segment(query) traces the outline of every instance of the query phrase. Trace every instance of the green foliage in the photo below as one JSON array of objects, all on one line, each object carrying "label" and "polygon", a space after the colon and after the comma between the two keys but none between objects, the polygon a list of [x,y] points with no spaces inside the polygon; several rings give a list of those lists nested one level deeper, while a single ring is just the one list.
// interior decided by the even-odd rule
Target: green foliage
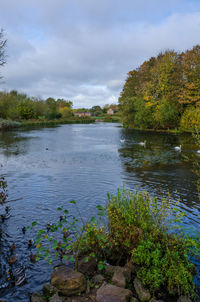
[{"label": "green foliage", "polygon": [[20,125],[20,123],[12,121],[4,120],[5,119],[0,119],[0,130],[6,130],[19,127]]},{"label": "green foliage", "polygon": [[154,117],[155,121],[154,123],[157,123],[156,128],[175,128],[179,126],[179,122],[180,118],[178,110],[176,109],[174,105],[169,103],[166,99],[162,99],[160,103],[156,107],[156,109],[154,113]]},{"label": "green foliage", "polygon": [[62,110],[63,112],[63,118],[67,118],[72,116],[72,102],[63,100],[65,99],[60,99],[56,100],[52,98],[49,98],[45,101],[38,99],[29,97],[25,94],[19,93],[14,90],[8,93],[4,92],[0,92],[0,118],[10,120],[22,120],[39,119],[43,117],[48,120],[57,119],[62,118]]},{"label": "green foliage", "polygon": [[[200,254],[199,236],[185,235],[182,228],[182,218],[185,214],[179,208],[179,203],[171,201],[170,197],[159,199],[155,197],[151,197],[147,192],[137,192],[133,193],[123,188],[119,189],[116,196],[108,195],[108,202],[105,207],[97,206],[97,215],[92,217],[87,221],[83,220],[79,209],[75,201],[69,202],[75,207],[79,217],[70,216],[68,210],[61,207],[57,209],[61,215],[57,224],[48,225],[46,230],[40,229],[36,238],[36,246],[39,252],[37,260],[43,257],[51,263],[54,256],[58,257],[61,260],[68,260],[75,263],[75,268],[78,269],[78,259],[82,256],[87,254],[86,260],[90,257],[95,257],[98,261],[98,270],[104,270],[107,262],[117,265],[124,265],[127,261],[131,261],[139,266],[137,271],[137,275],[142,281],[144,285],[148,286],[153,293],[163,289],[167,290],[171,295],[177,293],[191,295],[194,289],[193,280],[195,273],[194,265],[190,262],[189,257]],[[58,230],[62,235],[59,241]],[[32,222],[32,227],[36,226],[36,222]]]},{"label": "green foliage", "polygon": [[28,102],[23,102],[18,105],[17,110],[19,113],[19,115],[20,119],[24,119],[26,120],[31,119],[35,117],[34,112],[32,105],[30,101],[26,101]]},{"label": "green foliage", "polygon": [[181,128],[185,131],[191,131],[195,126],[200,128],[200,119],[195,110],[191,110],[184,115],[184,111],[191,106],[199,112],[200,104],[200,87],[199,83],[200,73],[200,46],[198,45],[183,53],[179,53],[172,51],[168,51],[159,54],[156,58],[153,57],[146,61],[135,70],[129,72],[122,91],[119,98],[119,107],[122,115],[122,119],[125,126],[140,128],[166,128],[171,129],[180,126],[180,117],[182,116]]},{"label": "green foliage", "polygon": [[179,241],[176,237],[170,236],[154,236],[150,235],[146,235],[145,240],[141,240],[138,246],[133,252],[133,261],[140,266],[140,268],[137,273],[137,276],[143,280],[144,285],[150,288],[152,292],[158,291],[162,287],[167,287],[168,291],[173,294],[177,291],[179,295],[184,294],[189,294],[193,291],[194,285],[193,286],[194,265],[189,261],[187,253],[185,251],[185,246],[184,241]]},{"label": "green foliage", "polygon": [[199,132],[200,130],[200,109],[198,106],[197,108],[193,106],[189,106],[185,111],[182,116],[181,119],[180,124],[180,128],[185,131],[194,131],[197,129]]}]

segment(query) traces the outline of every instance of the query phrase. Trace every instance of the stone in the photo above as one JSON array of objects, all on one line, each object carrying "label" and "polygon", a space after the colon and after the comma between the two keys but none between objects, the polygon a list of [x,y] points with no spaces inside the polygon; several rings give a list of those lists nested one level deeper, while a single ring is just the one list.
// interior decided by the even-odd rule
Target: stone
[{"label": "stone", "polygon": [[126,287],[126,279],[124,273],[121,271],[117,271],[117,269],[114,273],[113,277],[112,278],[112,284],[113,284],[119,287],[124,288]]},{"label": "stone", "polygon": [[130,302],[139,302],[137,298],[133,297],[130,299]]},{"label": "stone", "polygon": [[108,284],[104,285],[102,285],[97,291],[96,301],[99,302],[125,302],[129,301],[133,294],[132,293],[130,290],[118,287],[114,285]]},{"label": "stone", "polygon": [[191,302],[191,299],[189,297],[185,296],[180,296],[177,301],[178,302]]},{"label": "stone", "polygon": [[103,283],[105,279],[103,275],[99,274],[96,275],[92,277],[94,278],[91,279],[91,283],[95,284],[93,285],[98,285]]},{"label": "stone", "polygon": [[31,302],[44,302],[45,300],[42,295],[38,292],[34,292],[31,297]]},{"label": "stone", "polygon": [[92,257],[83,257],[80,261],[79,259],[78,266],[78,271],[84,274],[85,275],[89,276],[93,276],[95,274],[97,267],[97,262],[96,258]]},{"label": "stone", "polygon": [[130,268],[126,266],[122,267],[118,266],[113,266],[109,265],[108,267],[107,265],[106,272],[109,276],[112,276],[116,273],[114,272],[119,272],[123,274],[124,274],[125,277],[127,281],[130,281],[131,277],[131,270]]},{"label": "stone", "polygon": [[114,273],[116,269],[116,266],[108,265],[107,265],[105,269],[106,273],[110,276],[112,276]]},{"label": "stone", "polygon": [[143,286],[141,281],[140,279],[136,277],[134,280],[134,287],[138,296],[140,301],[143,302],[149,301],[151,297],[149,290],[148,290]]},{"label": "stone", "polygon": [[51,285],[52,285],[57,288],[59,293],[64,296],[69,296],[77,294],[82,292],[85,291],[86,287],[86,280],[83,274],[79,272],[77,272],[63,265],[63,266],[56,267],[54,271],[51,275]]},{"label": "stone", "polygon": [[63,302],[63,299],[60,297],[59,297],[57,293],[53,295],[49,300],[49,302]]},{"label": "stone", "polygon": [[44,284],[42,289],[44,296],[49,297],[54,296],[52,295],[56,294],[57,290],[55,287],[50,284],[46,283],[47,284]]}]

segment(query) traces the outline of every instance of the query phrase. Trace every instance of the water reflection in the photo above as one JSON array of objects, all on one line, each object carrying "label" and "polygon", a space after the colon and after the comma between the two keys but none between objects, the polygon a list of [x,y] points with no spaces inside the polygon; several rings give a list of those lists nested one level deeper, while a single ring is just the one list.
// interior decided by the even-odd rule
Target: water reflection
[{"label": "water reflection", "polygon": [[25,155],[28,151],[28,142],[29,138],[25,136],[22,136],[22,135],[15,132],[9,131],[11,132],[0,132],[0,150],[2,154],[6,157],[15,156],[19,156],[17,155],[21,154]]},{"label": "water reflection", "polygon": [[[6,301],[29,301],[28,292],[41,290],[41,284],[49,281],[51,269],[44,261],[34,265],[30,264],[27,246],[28,235],[22,233],[22,228],[34,220],[38,220],[38,228],[42,228],[48,222],[55,222],[58,214],[56,210],[58,205],[66,207],[68,201],[72,199],[77,201],[83,217],[87,217],[96,211],[96,204],[105,204],[107,192],[115,194],[118,187],[125,183],[126,187],[134,191],[136,187],[148,190],[152,194],[159,194],[166,195],[169,191],[174,199],[181,199],[181,206],[187,211],[186,223],[199,227],[200,210],[196,187],[196,176],[192,171],[191,155],[196,157],[194,142],[190,135],[178,135],[127,130],[122,128],[115,124],[98,123],[90,125],[64,125],[57,127],[0,133],[0,155],[1,173],[5,175],[8,182],[9,199],[20,199],[12,203],[10,219],[5,222],[4,228],[9,237],[5,237],[4,254],[0,259],[6,258],[9,250],[8,246],[14,241],[18,242],[16,252],[19,256],[17,266],[26,266],[27,283],[20,287],[5,288],[0,294]],[[182,144],[182,152],[175,151],[174,147]],[[138,144],[146,140],[146,147]],[[190,160],[186,162],[185,155],[189,156]],[[0,277],[0,283],[4,281]]]},{"label": "water reflection", "polygon": [[[195,146],[193,138],[187,134],[183,135],[178,135],[162,133],[144,132],[129,130],[122,130],[122,136],[125,141],[123,145],[119,150],[120,157],[123,165],[126,182],[131,183],[130,178],[136,178],[140,187],[152,191],[153,194],[158,193],[163,195],[167,195],[169,191],[174,198],[180,198],[185,205],[189,207],[194,207],[199,210],[200,210],[196,187],[197,177],[193,172],[192,165],[194,160],[199,160],[199,158],[195,151]],[[175,150],[175,146],[182,144],[182,152]],[[146,145],[141,147],[140,143],[142,141],[146,141]],[[188,160],[186,162],[186,155]]]}]

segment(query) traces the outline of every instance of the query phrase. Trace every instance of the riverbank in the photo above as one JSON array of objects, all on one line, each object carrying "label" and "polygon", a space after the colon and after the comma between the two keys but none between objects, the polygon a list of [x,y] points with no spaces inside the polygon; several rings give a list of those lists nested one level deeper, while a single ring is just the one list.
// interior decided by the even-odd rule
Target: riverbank
[{"label": "riverbank", "polygon": [[194,132],[194,131],[180,129],[174,128],[176,129],[153,129],[143,128],[139,128],[129,125],[131,126],[123,125],[123,128],[128,129],[130,129],[140,131],[150,132],[161,133],[168,133],[179,134],[186,133],[190,134]]},{"label": "riverbank", "polygon": [[0,131],[13,130],[11,129],[20,128],[24,128],[34,126],[47,126],[63,124],[85,124],[94,123],[95,121],[95,119],[94,118],[86,117],[78,118],[80,117],[70,117],[72,118],[64,119],[45,120],[43,119],[35,119],[19,121],[15,121],[0,119]]},{"label": "riverbank", "polygon": [[118,115],[105,115],[101,116],[95,117],[95,121],[98,122],[107,122],[116,123],[120,123],[121,121],[121,117]]},{"label": "riverbank", "polygon": [[[184,213],[177,210],[178,202],[173,202],[168,198],[159,200],[155,197],[151,197],[147,192],[139,192],[133,193],[124,189],[118,190],[117,195],[108,195],[108,201],[105,207],[97,205],[97,217],[91,217],[87,222],[83,222],[78,206],[75,201],[70,201],[76,210],[78,216],[70,219],[69,210],[62,207],[57,209],[61,215],[57,224],[49,224],[47,229],[39,230],[35,242],[38,251],[36,260],[46,259],[51,263],[56,256],[60,262],[51,275],[51,284],[43,286],[43,293],[48,288],[48,301],[53,301],[50,296],[56,296],[57,301],[74,301],[73,299],[80,301],[95,301],[99,302],[106,301],[138,301],[143,302],[147,301],[188,302],[195,301],[195,288],[193,279],[197,272],[191,258],[197,256],[200,249],[198,238],[191,234],[189,237],[180,233],[180,224]],[[59,228],[63,237],[62,241],[57,241]],[[32,296],[34,302],[35,295],[42,300],[42,295],[37,293]],[[102,222],[105,215],[107,222]],[[74,239],[70,234],[75,232]],[[37,224],[33,221],[32,226]]]}]

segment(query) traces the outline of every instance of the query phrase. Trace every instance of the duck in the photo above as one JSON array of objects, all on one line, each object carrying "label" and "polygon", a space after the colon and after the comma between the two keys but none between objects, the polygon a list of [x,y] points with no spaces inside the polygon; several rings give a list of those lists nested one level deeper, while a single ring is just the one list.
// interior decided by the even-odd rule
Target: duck
[{"label": "duck", "polygon": [[31,253],[29,257],[31,262],[34,263],[36,262],[37,254],[33,254]]},{"label": "duck", "polygon": [[28,240],[28,248],[29,248],[33,245],[33,241],[31,240],[32,239]]},{"label": "duck", "polygon": [[11,256],[8,260],[9,265],[13,265],[17,260],[17,256],[16,255],[12,255],[14,256]]},{"label": "duck", "polygon": [[24,227],[26,226],[22,227],[22,233],[25,234],[26,232],[26,227]]},{"label": "duck", "polygon": [[139,142],[139,145],[144,146],[145,148],[146,144],[146,140],[143,142]]},{"label": "duck", "polygon": [[181,145],[179,146],[174,147],[175,150],[177,151],[181,151]]},{"label": "duck", "polygon": [[16,248],[16,243],[12,243],[12,245],[10,245],[9,249],[10,247],[10,251],[14,251]]}]

